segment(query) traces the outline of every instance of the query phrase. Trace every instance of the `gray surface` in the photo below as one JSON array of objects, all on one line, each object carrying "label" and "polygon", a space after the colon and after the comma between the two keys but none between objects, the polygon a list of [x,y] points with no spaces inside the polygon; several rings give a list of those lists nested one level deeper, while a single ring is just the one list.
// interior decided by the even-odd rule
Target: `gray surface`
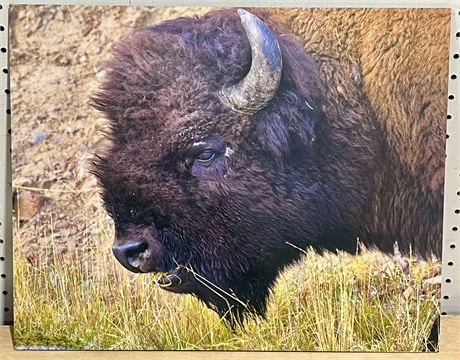
[{"label": "gray surface", "polygon": [[[8,131],[10,128],[10,116],[6,114],[6,109],[10,109],[9,102],[9,96],[3,91],[9,87],[9,75],[0,71],[0,205],[0,247],[0,256],[6,259],[0,262],[0,301],[0,324],[11,324],[13,320],[13,292],[12,275],[13,271],[12,264],[11,212],[12,203],[11,188],[11,159],[10,155],[11,141]],[[4,47],[8,49],[8,13],[7,6],[0,2],[4,6],[0,11],[0,25],[4,26],[5,30],[0,33],[0,47]],[[0,53],[0,69],[8,68],[8,56],[9,52],[5,53]],[[7,296],[2,292],[7,291]]]},{"label": "gray surface", "polygon": [[[452,19],[450,69],[450,74],[456,74],[460,77],[460,59],[453,59],[453,53],[460,53],[460,38],[455,36],[460,30],[460,1],[433,0],[425,1],[408,0],[390,1],[381,0],[367,1],[347,0],[349,1],[325,0],[308,1],[302,0],[241,0],[237,1],[219,0],[159,0],[155,1],[137,0],[53,0],[47,1],[41,0],[18,0],[0,1],[4,8],[0,10],[0,25],[5,26],[6,30],[0,33],[0,47],[8,47],[8,4],[79,4],[146,5],[186,5],[209,6],[274,6],[343,7],[452,7]],[[458,99],[460,95],[460,79],[449,80],[449,93],[455,96],[455,100],[449,100],[449,113],[452,117],[448,122],[448,130],[445,192],[443,246],[443,277],[442,294],[449,297],[442,300],[441,311],[450,314],[460,314],[460,243],[460,230],[453,232],[452,227],[460,228],[460,214],[455,214],[455,210],[460,208],[460,196],[456,194],[460,191],[460,105]],[[8,76],[1,72],[0,77],[0,205],[0,237],[3,241],[0,245],[0,256],[5,257],[5,261],[0,261],[0,273],[6,275],[6,279],[0,278],[0,324],[9,324],[13,321],[12,256],[11,215],[11,163],[10,154],[11,140],[8,132],[10,121],[5,109],[9,108],[9,99],[3,90],[9,87]],[[7,67],[8,53],[0,53],[0,65],[2,69]],[[7,291],[8,295],[2,295],[2,291]],[[5,307],[10,310],[5,312]],[[455,244],[455,248],[450,247]],[[450,261],[453,265],[449,266]]]},{"label": "gray surface", "polygon": [[[460,314],[460,214],[456,214],[455,210],[460,208],[460,101],[459,103],[460,92],[460,59],[454,59],[452,54],[460,54],[460,37],[456,37],[456,33],[460,31],[460,4],[457,4],[457,8],[452,11],[450,60],[449,75],[454,74],[458,75],[456,80],[449,79],[449,95],[454,95],[454,100],[448,100],[448,113],[453,117],[447,123],[447,133],[449,137],[446,142],[447,150],[445,184],[443,242],[442,292],[441,311],[450,314]],[[459,230],[453,231],[454,226]],[[453,244],[456,248],[450,248]],[[449,266],[450,261],[453,265]]]}]

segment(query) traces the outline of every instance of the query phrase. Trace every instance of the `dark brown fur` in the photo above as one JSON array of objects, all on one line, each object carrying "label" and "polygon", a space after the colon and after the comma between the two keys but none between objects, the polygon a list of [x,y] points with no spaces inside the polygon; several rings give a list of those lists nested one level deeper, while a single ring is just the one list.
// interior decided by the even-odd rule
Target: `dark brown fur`
[{"label": "dark brown fur", "polygon": [[[231,306],[231,315],[240,320],[244,312],[263,314],[270,287],[282,269],[300,256],[299,248],[356,251],[356,239],[389,252],[397,240],[402,251],[414,250],[424,255],[434,252],[440,256],[442,195],[439,183],[429,187],[387,139],[391,134],[381,119],[381,109],[373,107],[367,96],[361,64],[314,49],[305,50],[298,39],[281,31],[275,32],[283,54],[283,76],[278,92],[266,108],[252,116],[236,114],[222,105],[217,95],[219,90],[242,79],[249,69],[251,61],[250,48],[239,19],[233,11],[219,11],[194,19],[178,19],[137,31],[119,43],[108,66],[108,74],[100,92],[93,99],[96,107],[105,113],[111,124],[112,148],[96,162],[95,170],[103,190],[104,203],[115,222],[117,245],[141,238],[152,248],[152,257],[141,271],[170,271],[178,265],[193,269],[196,275],[184,274],[182,287],[173,291],[193,293],[223,316]],[[204,140],[231,147],[233,154],[219,157],[211,167],[186,166],[191,144]],[[427,165],[433,173],[441,166],[437,160],[433,166],[429,157]],[[408,96],[423,97],[415,84]],[[265,20],[273,28],[278,27],[266,15]],[[201,276],[213,284],[204,287]],[[444,118],[444,108],[435,113]],[[233,300],[232,293],[241,301]]]}]

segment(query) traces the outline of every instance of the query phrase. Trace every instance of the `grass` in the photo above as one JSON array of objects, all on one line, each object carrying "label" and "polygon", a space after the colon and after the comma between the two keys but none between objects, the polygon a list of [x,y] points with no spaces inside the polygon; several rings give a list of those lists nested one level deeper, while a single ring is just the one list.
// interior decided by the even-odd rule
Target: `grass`
[{"label": "grass", "polygon": [[[160,289],[155,282],[155,274],[133,274],[123,269],[111,254],[112,230],[106,216],[95,217],[97,231],[94,248],[85,248],[71,256],[64,257],[53,250],[54,241],[51,218],[45,238],[50,245],[51,261],[38,259],[33,267],[22,255],[17,245],[14,269],[15,309],[15,345],[21,347],[42,347],[82,349],[119,349],[256,350],[366,351],[420,351],[426,346],[423,340],[428,336],[433,316],[438,312],[438,301],[433,294],[426,293],[423,279],[439,265],[435,262],[409,261],[408,271],[403,271],[398,261],[366,249],[359,257],[341,253],[335,255],[327,253],[321,256],[309,251],[304,258],[281,274],[271,297],[266,319],[248,320],[244,329],[232,333],[216,315],[192,296],[172,294]],[[16,230],[15,245],[20,244],[20,232]]]}]

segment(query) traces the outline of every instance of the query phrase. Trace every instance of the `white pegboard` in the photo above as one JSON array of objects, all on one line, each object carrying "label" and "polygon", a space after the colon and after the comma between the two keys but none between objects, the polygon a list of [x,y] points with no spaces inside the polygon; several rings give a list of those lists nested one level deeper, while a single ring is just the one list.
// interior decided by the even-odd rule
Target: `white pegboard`
[{"label": "white pegboard", "polygon": [[12,324],[13,320],[13,290],[12,273],[13,275],[12,260],[11,211],[12,211],[11,178],[11,155],[10,113],[9,88],[9,72],[8,60],[9,56],[8,39],[8,6],[0,2],[0,111],[0,218],[0,324]]},{"label": "white pegboard", "polygon": [[460,94],[460,81],[458,77],[460,76],[460,5],[452,10],[451,19],[451,31],[448,100],[448,111],[447,128],[446,151],[447,156],[446,161],[444,212],[442,268],[442,289],[441,312],[444,314],[460,314],[460,203],[460,104],[459,100]]},{"label": "white pegboard", "polygon": [[8,10],[9,4],[48,4],[85,5],[141,5],[238,6],[332,7],[401,7],[443,7],[452,9],[452,19],[449,84],[448,116],[447,125],[447,148],[444,209],[442,288],[442,301],[441,310],[443,314],[460,314],[460,251],[459,247],[460,231],[460,105],[459,101],[460,91],[460,49],[460,0],[395,0],[391,1],[383,0],[366,1],[350,0],[230,0],[100,0],[0,0],[0,167],[0,304],[0,324],[11,324],[13,320],[12,244],[11,209],[12,205],[11,184],[11,140],[10,125],[9,74],[2,69],[8,70]]}]

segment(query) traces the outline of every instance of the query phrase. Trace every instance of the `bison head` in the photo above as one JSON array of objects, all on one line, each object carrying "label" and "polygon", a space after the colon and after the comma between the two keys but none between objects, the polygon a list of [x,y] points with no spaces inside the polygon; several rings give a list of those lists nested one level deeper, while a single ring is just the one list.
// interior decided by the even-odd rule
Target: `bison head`
[{"label": "bison head", "polygon": [[[345,105],[334,83],[331,95],[324,88],[325,77],[332,80],[339,72],[314,61],[295,38],[273,31],[255,15],[243,10],[214,12],[200,18],[181,18],[137,31],[120,42],[114,51],[114,58],[107,64],[107,78],[92,102],[110,121],[112,146],[95,162],[95,172],[102,187],[105,206],[115,224],[114,254],[122,265],[132,272],[163,272],[159,284],[167,290],[180,293],[191,293],[231,321],[241,321],[245,313],[263,314],[270,288],[281,269],[299,257],[299,248],[311,246],[317,249],[354,248],[347,221],[357,216],[368,191],[367,172],[361,165],[372,153],[366,144],[358,154],[345,154],[344,142],[358,150],[350,129],[343,130],[337,125],[334,140],[329,135],[331,122],[351,124],[369,115],[360,104]],[[347,157],[351,165],[343,170]],[[361,125],[361,135],[367,136]],[[337,183],[348,182],[339,188]]]}]

